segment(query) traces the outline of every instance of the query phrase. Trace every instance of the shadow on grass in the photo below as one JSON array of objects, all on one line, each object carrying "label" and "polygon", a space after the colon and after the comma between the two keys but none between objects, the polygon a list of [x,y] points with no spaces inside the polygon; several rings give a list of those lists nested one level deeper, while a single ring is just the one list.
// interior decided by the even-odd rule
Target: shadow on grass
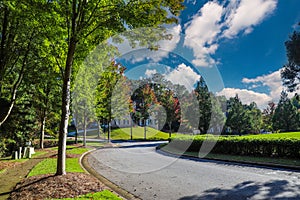
[{"label": "shadow on grass", "polygon": [[228,189],[220,188],[215,188],[208,190],[204,191],[202,195],[196,195],[183,197],[178,200],[210,200],[214,199],[223,200],[235,200],[258,199],[286,199],[293,200],[300,199],[300,185],[291,185],[288,181],[282,180],[275,180],[263,183],[258,182],[248,181],[241,183],[233,187]]},{"label": "shadow on grass", "polygon": [[22,187],[16,188],[8,192],[0,193],[0,197],[3,196],[11,194],[11,193],[20,191],[20,190],[29,186],[36,183],[40,182],[49,178],[54,177],[54,175],[48,175],[50,176],[43,177],[35,181],[29,183],[25,185],[22,185]]}]

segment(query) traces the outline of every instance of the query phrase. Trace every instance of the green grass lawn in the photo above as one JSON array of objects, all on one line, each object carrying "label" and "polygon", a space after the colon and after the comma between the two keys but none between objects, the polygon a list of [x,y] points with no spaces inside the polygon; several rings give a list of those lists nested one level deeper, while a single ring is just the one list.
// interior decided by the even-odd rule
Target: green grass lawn
[{"label": "green grass lawn", "polygon": [[[150,127],[146,127],[146,139],[151,140],[166,140],[169,138],[169,134],[164,132],[159,131]],[[131,129],[129,128],[121,128],[119,129],[113,129],[111,135],[112,139],[126,140],[130,140],[130,135]],[[133,139],[144,139],[144,127],[136,127],[132,128],[132,133]]]},{"label": "green grass lawn", "polygon": [[[69,154],[75,154],[80,155],[90,150],[90,148],[79,147],[77,146],[67,145],[66,149],[66,153]],[[58,147],[52,147],[54,148],[50,148],[53,150],[58,150]]]},{"label": "green grass lawn", "polygon": [[[120,198],[111,192],[107,190],[102,190],[104,191],[93,193],[91,193],[74,198],[63,198],[63,200],[90,200],[94,199],[101,200],[121,200],[121,198]],[[54,200],[56,200],[55,198]]]},{"label": "green grass lawn", "polygon": [[[57,159],[55,158],[48,158],[46,159],[45,159],[39,163],[32,169],[28,175],[28,177],[39,175],[48,174],[55,174],[56,170],[57,163]],[[66,161],[66,172],[85,172],[81,167],[79,163],[79,158],[67,158]]]},{"label": "green grass lawn", "polygon": [[[49,159],[45,159],[35,166],[31,171],[28,176],[28,177],[33,176],[45,174],[52,174],[56,172],[57,160],[56,158],[47,158]],[[67,158],[66,161],[66,172],[85,172],[81,167],[79,163],[79,158]],[[77,147],[78,146],[67,145],[67,149],[66,153],[69,154],[75,154],[80,155],[90,150],[89,148]],[[52,150],[56,150],[59,148],[57,147],[53,147]]]},{"label": "green grass lawn", "polygon": [[[169,138],[169,134],[161,131],[159,131],[150,127],[147,127],[146,130],[146,139],[149,140],[166,140]],[[117,129],[113,129],[111,133],[111,139],[116,140],[129,140],[131,139],[130,134],[131,129],[129,128],[119,128]],[[132,130],[133,139],[136,140],[143,140],[144,138],[144,127],[133,127]],[[87,138],[97,138],[98,134],[98,132],[97,130],[93,130],[91,131],[87,131]],[[101,139],[107,139],[107,133],[105,133],[105,136],[103,133],[100,135]],[[82,137],[82,133],[81,132],[79,136]]]}]

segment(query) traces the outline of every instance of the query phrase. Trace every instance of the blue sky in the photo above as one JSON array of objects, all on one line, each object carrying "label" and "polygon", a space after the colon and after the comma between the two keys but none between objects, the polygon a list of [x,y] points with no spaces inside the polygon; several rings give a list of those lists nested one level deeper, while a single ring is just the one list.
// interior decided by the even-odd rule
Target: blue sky
[{"label": "blue sky", "polygon": [[[160,47],[158,51],[153,51],[139,46],[132,48],[126,40],[118,47],[122,55],[122,62],[127,68],[125,73],[129,78],[138,79],[149,77],[156,73],[161,74],[174,83],[184,85],[190,92],[199,77],[203,76],[210,90],[218,95],[223,95],[228,98],[238,94],[243,103],[256,102],[259,108],[264,109],[270,101],[278,102],[280,94],[283,89],[280,76],[280,70],[287,61],[284,43],[292,32],[300,29],[297,25],[300,20],[300,0],[295,0],[185,0],[186,9],[181,12],[178,24],[168,26],[168,32],[173,35],[172,39],[158,42]],[[142,38],[145,30],[141,29]]]},{"label": "blue sky", "polygon": [[[193,38],[193,41],[204,50],[202,51],[198,49],[198,54],[202,54],[208,55],[212,58],[207,64],[215,63],[219,70],[224,83],[224,89],[217,93],[229,97],[238,93],[244,103],[255,101],[261,109],[270,101],[278,101],[282,88],[279,71],[287,61],[284,43],[292,32],[297,28],[296,24],[300,21],[300,0],[235,0],[227,1],[185,0],[186,9],[181,13],[180,20],[180,24],[183,34],[187,37]],[[197,57],[201,62],[201,55],[198,55]],[[193,48],[192,43],[189,47]]]}]

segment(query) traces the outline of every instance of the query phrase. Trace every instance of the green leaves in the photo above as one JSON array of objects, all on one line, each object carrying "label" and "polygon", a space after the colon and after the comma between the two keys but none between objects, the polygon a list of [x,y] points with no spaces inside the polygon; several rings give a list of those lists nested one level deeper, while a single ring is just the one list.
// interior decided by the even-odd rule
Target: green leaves
[{"label": "green leaves", "polygon": [[272,119],[273,123],[273,126],[274,130],[282,130],[286,131],[297,130],[299,127],[299,123],[300,117],[299,113],[297,109],[292,103],[290,99],[288,97],[286,92],[282,91],[280,100],[275,110],[275,112]]},{"label": "green leaves", "polygon": [[288,63],[287,64],[283,66],[283,68],[281,72],[281,76],[283,81],[283,84],[288,87],[289,91],[291,91],[292,92],[296,90],[299,83],[300,63],[300,32],[298,31],[299,32],[294,31],[292,35],[290,36],[288,41],[285,42],[286,50],[288,59]]}]

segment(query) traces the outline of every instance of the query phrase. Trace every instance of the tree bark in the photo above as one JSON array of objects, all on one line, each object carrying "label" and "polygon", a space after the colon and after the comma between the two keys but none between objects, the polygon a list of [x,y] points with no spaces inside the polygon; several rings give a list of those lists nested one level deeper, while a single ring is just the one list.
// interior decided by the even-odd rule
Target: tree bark
[{"label": "tree bark", "polygon": [[111,132],[111,118],[109,118],[108,125],[108,143],[110,143],[111,139],[111,134],[110,136]]},{"label": "tree bark", "polygon": [[57,164],[57,168],[56,175],[65,175],[66,173],[66,138],[68,129],[68,125],[70,110],[70,91],[71,77],[71,73],[74,55],[75,54],[76,44],[75,38],[72,37],[70,40],[67,57],[63,83],[62,100],[62,110],[60,126],[59,135],[58,153]]},{"label": "tree bark", "polygon": [[46,115],[44,110],[43,113],[43,114],[41,122],[41,128],[40,132],[41,130],[40,137],[40,148],[43,149],[44,149],[44,135],[45,127]]},{"label": "tree bark", "polygon": [[101,128],[100,123],[97,119],[97,131],[98,133],[97,138],[99,138],[100,140],[101,135],[100,134]]},{"label": "tree bark", "polygon": [[131,117],[131,114],[130,117],[130,138],[132,141],[133,137],[133,121]]},{"label": "tree bark", "polygon": [[169,138],[171,138],[172,132],[172,122],[169,122],[169,127],[170,129],[169,134]]},{"label": "tree bark", "polygon": [[144,140],[146,140],[146,119],[144,119]]},{"label": "tree bark", "polygon": [[83,146],[86,147],[86,135],[87,123],[86,108],[84,108],[84,112],[83,127],[84,130],[83,131]]}]

